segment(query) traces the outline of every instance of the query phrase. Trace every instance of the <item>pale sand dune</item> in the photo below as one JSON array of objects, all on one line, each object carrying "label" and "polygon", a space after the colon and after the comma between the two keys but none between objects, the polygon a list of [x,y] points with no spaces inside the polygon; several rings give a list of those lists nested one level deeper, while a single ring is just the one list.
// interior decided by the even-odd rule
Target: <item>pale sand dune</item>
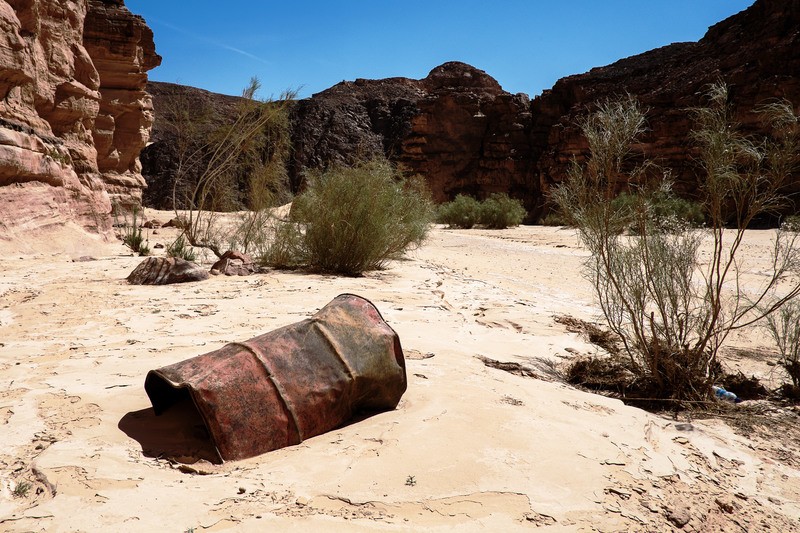
[{"label": "pale sand dune", "polygon": [[[617,401],[577,390],[547,377],[548,362],[559,364],[579,353],[594,353],[596,349],[552,319],[564,314],[591,321],[597,318],[587,283],[580,276],[583,252],[571,230],[525,226],[505,231],[434,230],[427,245],[386,269],[357,279],[276,271],[242,278],[215,277],[207,282],[159,287],[129,286],[123,279],[140,261],[119,245],[109,246],[96,262],[73,262],[69,259],[87,254],[75,249],[69,255],[5,256],[0,265],[0,530],[17,531],[356,531],[517,531],[669,531],[682,512],[688,513],[685,531],[767,530],[800,531],[800,459],[797,444],[739,435],[720,420],[675,420],[628,407]],[[143,454],[142,445],[119,427],[135,433],[152,418],[142,383],[147,371],[301,320],[344,291],[370,298],[399,334],[407,356],[409,387],[398,408],[280,450],[248,460],[215,465],[201,461],[188,468]],[[771,232],[752,232],[745,243],[757,278]],[[485,366],[477,356],[534,367],[543,379],[525,378]],[[763,362],[739,355],[729,363],[775,381],[781,377]],[[766,348],[762,333],[734,338],[740,346]],[[12,489],[22,478],[36,483],[27,498],[13,498]],[[159,229],[149,242],[169,242],[170,231]]]}]

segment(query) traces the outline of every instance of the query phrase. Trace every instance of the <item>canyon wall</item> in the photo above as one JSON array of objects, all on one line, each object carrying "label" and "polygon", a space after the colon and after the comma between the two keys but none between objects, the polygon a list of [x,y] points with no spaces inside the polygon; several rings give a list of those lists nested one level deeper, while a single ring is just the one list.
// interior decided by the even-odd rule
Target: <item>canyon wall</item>
[{"label": "canyon wall", "polygon": [[774,98],[786,98],[800,106],[800,0],[757,0],[750,8],[710,28],[700,42],[674,44],[557,81],[556,85],[531,101],[524,95],[509,95],[487,73],[461,63],[448,63],[433,70],[425,79],[360,80],[344,82],[298,103],[294,118],[295,161],[290,171],[294,190],[302,188],[303,170],[381,153],[426,177],[438,201],[448,200],[462,191],[479,197],[501,190],[523,200],[532,222],[547,213],[547,191],[565,177],[570,160],[585,157],[587,148],[577,123],[601,101],[631,93],[647,108],[648,130],[636,149],[671,170],[679,193],[688,197],[698,190],[698,170],[689,136],[693,125],[688,108],[701,105],[705,87],[720,80],[729,84],[734,117],[751,133],[763,133],[753,108]]},{"label": "canyon wall", "polygon": [[121,0],[0,0],[0,192],[0,240],[25,239],[46,231],[69,227],[106,236],[110,233],[112,201],[128,205],[140,198],[143,183],[137,158],[146,141],[153,118],[150,100],[144,91],[147,70],[159,64],[160,58],[155,52],[152,33],[141,18],[130,13]]},{"label": "canyon wall", "polygon": [[435,68],[422,80],[398,78],[344,82],[297,103],[292,117],[293,163],[290,169],[290,179],[295,193],[303,187],[303,171],[381,154],[425,176],[437,201],[445,201],[460,193],[479,195],[503,191],[522,196],[538,185],[532,172],[533,149],[528,139],[531,120],[528,96],[505,93],[495,79],[483,71],[460,62],[449,62]]},{"label": "canyon wall", "polygon": [[[587,73],[562,79],[532,102],[532,144],[544,147],[535,167],[541,191],[545,191],[565,178],[569,161],[574,157],[580,159],[586,154],[586,144],[578,126],[579,119],[601,101],[628,93],[636,97],[647,111],[647,131],[636,149],[671,170],[677,191],[688,198],[695,195],[701,180],[690,135],[693,125],[689,109],[703,104],[703,96],[710,84],[721,80],[728,85],[733,116],[747,133],[765,134],[755,107],[776,99],[787,99],[800,108],[800,0],[758,0],[750,8],[713,26],[699,42],[674,44],[594,69]],[[800,191],[799,175],[793,188]],[[541,196],[537,201],[540,205],[545,201]]]}]

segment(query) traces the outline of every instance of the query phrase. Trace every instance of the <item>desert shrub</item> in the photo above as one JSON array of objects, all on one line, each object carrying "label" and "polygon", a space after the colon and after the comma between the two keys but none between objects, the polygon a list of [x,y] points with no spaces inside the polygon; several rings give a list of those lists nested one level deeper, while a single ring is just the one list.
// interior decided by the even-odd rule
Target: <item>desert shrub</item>
[{"label": "desert shrub", "polygon": [[[581,124],[591,151],[583,165],[573,161],[568,180],[554,191],[553,198],[577,229],[581,240],[591,253],[585,267],[604,317],[622,342],[635,375],[655,397],[676,400],[707,400],[719,363],[716,355],[730,333],[770,315],[800,293],[798,235],[779,230],[773,247],[772,270],[749,299],[740,290],[739,250],[746,228],[755,217],[778,206],[782,198],[780,191],[797,165],[798,121],[790,104],[772,105],[761,109],[773,132],[768,138],[753,140],[741,135],[729,117],[726,87],[716,84],[707,93],[708,106],[692,111],[698,127],[693,134],[701,154],[703,202],[707,209],[707,225],[699,229],[687,224],[653,224],[653,200],[670,193],[668,178],[656,176],[625,209],[613,203],[619,183],[637,183],[649,177],[647,165],[631,168],[630,146],[645,128],[644,113],[633,98],[605,102]],[[699,249],[703,237],[713,243],[710,258],[701,260]],[[621,229],[632,225],[638,229],[633,236],[621,236]],[[768,298],[784,279],[782,297]],[[725,230],[733,207],[733,228]]]},{"label": "desert shrub", "polygon": [[182,233],[174,242],[167,247],[166,252],[168,257],[176,257],[181,258],[187,261],[193,262],[196,260],[197,256],[192,246],[188,244],[187,240]]},{"label": "desert shrub", "polygon": [[481,214],[481,205],[477,200],[469,196],[458,194],[454,200],[440,205],[437,209],[436,218],[436,222],[442,224],[446,224],[451,228],[470,229],[479,223]]},{"label": "desert shrub", "polygon": [[258,249],[256,256],[259,263],[278,269],[293,269],[302,267],[308,263],[308,259],[304,244],[304,235],[300,224],[290,220],[286,221],[273,218],[270,224],[270,232],[272,237],[263,247]]},{"label": "desert shrub", "polygon": [[686,226],[698,228],[703,225],[705,218],[702,205],[676,196],[672,191],[669,179],[659,183],[655,190],[630,192],[624,191],[617,196],[611,203],[612,208],[622,213],[622,218],[629,217],[626,230],[633,235],[640,232],[639,223],[644,222],[666,232],[675,232]]},{"label": "desert shrub", "polygon": [[800,232],[800,216],[795,215],[791,215],[784,219],[781,225],[781,229],[784,231],[797,233]]},{"label": "desert shrub", "polygon": [[[265,212],[276,200],[283,201],[280,192],[287,179],[286,164],[290,148],[288,111],[295,94],[288,91],[275,101],[262,101],[255,98],[260,85],[254,77],[243,92],[232,121],[221,123],[210,120],[206,116],[196,115],[189,99],[177,99],[169,103],[164,113],[166,123],[174,138],[177,154],[173,191],[173,207],[185,209],[187,222],[184,232],[187,242],[193,246],[210,250],[219,258],[223,254],[225,245],[233,244],[246,248],[260,239],[265,240],[262,230],[268,217]],[[250,208],[240,219],[238,226],[231,229],[218,222],[218,212],[246,207]]]},{"label": "desert shrub", "polygon": [[477,225],[492,229],[502,229],[520,224],[527,213],[519,200],[510,198],[506,193],[495,193],[485,200],[480,202],[471,197],[459,194],[453,201],[440,205],[437,211],[436,221],[454,228],[469,229]]},{"label": "desert shrub", "polygon": [[13,496],[19,498],[25,498],[29,494],[30,490],[33,486],[32,483],[23,480],[23,481],[18,482],[12,492]]},{"label": "desert shrub", "polygon": [[800,387],[800,302],[795,300],[787,303],[775,311],[766,316],[766,327],[777,347],[779,356],[778,362],[787,372],[795,388]]},{"label": "desert shrub", "polygon": [[481,203],[480,210],[480,224],[487,228],[494,229],[503,229],[521,224],[527,213],[520,200],[510,198],[507,194],[501,193],[494,193]]},{"label": "desert shrub", "polygon": [[285,229],[291,239],[302,235],[301,260],[309,267],[316,270],[353,275],[369,270],[381,268],[387,261],[398,257],[409,248],[419,245],[424,241],[433,217],[433,206],[423,180],[419,177],[407,178],[385,159],[376,159],[349,167],[336,167],[309,175],[307,190],[295,199],[291,215],[300,226],[296,231]]},{"label": "desert shrub", "polygon": [[543,226],[569,226],[569,219],[562,214],[558,209],[551,209],[545,216],[540,219],[538,223]]}]

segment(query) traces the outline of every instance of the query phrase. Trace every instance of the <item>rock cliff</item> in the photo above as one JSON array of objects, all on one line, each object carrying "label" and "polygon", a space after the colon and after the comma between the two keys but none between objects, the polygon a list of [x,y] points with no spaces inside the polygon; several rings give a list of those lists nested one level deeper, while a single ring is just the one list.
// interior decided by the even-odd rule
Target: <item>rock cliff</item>
[{"label": "rock cliff", "polygon": [[[531,100],[524,94],[511,95],[484,71],[456,61],[435,68],[422,80],[403,78],[345,81],[295,104],[292,114],[293,155],[288,167],[292,192],[302,190],[305,171],[381,154],[427,177],[435,199],[443,202],[462,192],[481,197],[493,192],[506,192],[523,200],[533,222],[548,212],[547,191],[565,177],[570,160],[586,156],[586,144],[576,123],[600,101],[630,93],[647,109],[648,131],[636,148],[672,171],[678,192],[689,197],[698,190],[698,170],[689,136],[693,125],[687,109],[701,104],[704,88],[720,79],[729,84],[735,118],[750,132],[759,133],[758,116],[750,110],[774,97],[785,98],[800,106],[800,0],[758,0],[750,8],[713,26],[699,42],[673,44],[557,81],[554,87]],[[150,206],[170,203],[159,190],[169,191],[160,175],[169,159],[169,141],[147,149]],[[200,92],[214,108],[223,109],[227,97]],[[175,86],[154,83],[156,93],[176,92]]]},{"label": "rock cliff", "polygon": [[496,81],[483,71],[460,62],[448,62],[436,68],[423,80],[398,78],[344,82],[298,103],[294,110],[292,136],[295,160],[289,174],[294,191],[301,189],[304,170],[382,154],[427,177],[436,201],[444,201],[462,192],[477,195],[501,191],[521,194],[537,184],[531,173],[531,147],[527,136],[531,121],[528,96],[508,94]]},{"label": "rock cliff", "polygon": [[155,54],[152,33],[141,18],[131,14],[120,0],[0,0],[0,180],[0,241],[30,237],[34,232],[71,225],[100,234],[108,234],[111,226],[111,206],[114,199],[126,204],[141,195],[142,180],[136,158],[146,139],[152,117],[149,99],[143,91],[147,70],[159,64],[161,58]]},{"label": "rock cliff", "polygon": [[576,122],[600,101],[631,93],[646,107],[649,130],[638,149],[672,170],[677,190],[685,196],[692,196],[698,185],[697,170],[689,134],[693,126],[687,108],[702,104],[702,96],[709,84],[722,80],[729,85],[734,117],[748,132],[757,133],[760,129],[759,116],[751,110],[771,99],[784,98],[800,107],[800,0],[758,0],[750,8],[713,26],[699,42],[675,44],[622,60],[608,66],[594,69],[587,73],[562,79],[532,102],[532,145],[544,147],[536,165],[540,191],[545,191],[565,177],[568,163],[574,156],[580,158],[584,155],[586,146]]},{"label": "rock cliff", "polygon": [[482,71],[461,63],[448,63],[436,68],[424,80],[394,79],[345,81],[298,104],[294,118],[295,161],[290,173],[294,189],[300,188],[304,170],[381,152],[427,177],[437,200],[447,200],[461,191],[479,196],[501,190],[523,200],[533,221],[546,213],[546,191],[564,178],[570,160],[585,157],[586,145],[576,123],[600,101],[631,93],[648,109],[649,130],[638,149],[672,170],[678,191],[689,197],[697,188],[697,170],[688,136],[693,124],[686,109],[700,104],[705,86],[721,79],[730,85],[735,118],[753,132],[759,131],[758,117],[749,110],[771,98],[780,97],[800,104],[800,0],[758,0],[748,9],[710,28],[700,42],[674,44],[558,81],[554,87],[531,101],[524,95],[512,95],[502,90],[495,80]]}]

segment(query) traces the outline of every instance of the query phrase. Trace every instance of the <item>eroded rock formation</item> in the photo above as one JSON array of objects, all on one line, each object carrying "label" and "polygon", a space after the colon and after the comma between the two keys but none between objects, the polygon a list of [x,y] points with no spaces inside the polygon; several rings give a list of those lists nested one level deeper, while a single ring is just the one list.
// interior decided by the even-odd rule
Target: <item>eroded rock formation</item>
[{"label": "eroded rock formation", "polygon": [[[150,121],[148,100],[142,91],[146,80],[146,70],[158,64],[160,59],[155,53],[152,34],[141,18],[131,14],[120,0],[0,0],[0,179],[0,240],[29,237],[33,232],[74,224],[78,227],[105,235],[111,228],[111,201],[117,197],[124,202],[141,195],[141,178],[136,158],[146,139]],[[115,156],[118,164],[109,163]]]},{"label": "eroded rock formation", "polygon": [[[531,222],[547,213],[547,191],[565,177],[570,160],[586,156],[587,147],[577,124],[600,101],[630,93],[646,107],[649,129],[636,149],[671,170],[678,192],[689,197],[698,190],[699,171],[689,134],[693,126],[688,108],[701,104],[704,88],[720,79],[729,85],[735,117],[750,133],[762,132],[757,115],[750,110],[772,98],[785,98],[800,106],[800,0],[757,0],[750,8],[710,28],[700,42],[674,44],[557,81],[556,85],[531,101],[525,94],[511,95],[484,71],[456,61],[436,67],[424,80],[397,78],[344,82],[296,103],[292,113],[293,154],[289,170],[292,192],[301,191],[306,171],[382,154],[427,178],[436,200],[445,201],[462,192],[481,197],[494,192],[506,192],[524,201]],[[169,158],[169,142],[160,148],[149,147],[154,164],[147,171],[153,205],[169,202],[158,187],[166,181],[157,175]],[[201,96],[222,110],[226,97],[205,93]],[[158,92],[175,92],[175,87],[159,84]]]},{"label": "eroded rock formation", "polygon": [[132,206],[140,203],[145,182],[142,176],[139,155],[147,142],[154,119],[152,99],[146,91],[147,71],[159,65],[162,58],[156,54],[152,32],[141,17],[134,16],[125,8],[122,0],[90,0],[90,9],[85,23],[84,44],[100,76],[100,108],[93,130],[93,136],[97,153],[97,165],[107,189],[113,200],[125,206]]},{"label": "eroded rock formation", "polygon": [[295,192],[302,187],[303,173],[306,168],[318,168],[382,154],[427,177],[436,200],[444,201],[462,192],[477,195],[503,191],[520,193],[535,185],[531,172],[531,149],[527,133],[531,120],[527,95],[509,95],[496,81],[483,71],[460,62],[449,62],[434,69],[424,80],[398,78],[344,82],[298,103],[293,116],[294,166],[289,170]]}]

